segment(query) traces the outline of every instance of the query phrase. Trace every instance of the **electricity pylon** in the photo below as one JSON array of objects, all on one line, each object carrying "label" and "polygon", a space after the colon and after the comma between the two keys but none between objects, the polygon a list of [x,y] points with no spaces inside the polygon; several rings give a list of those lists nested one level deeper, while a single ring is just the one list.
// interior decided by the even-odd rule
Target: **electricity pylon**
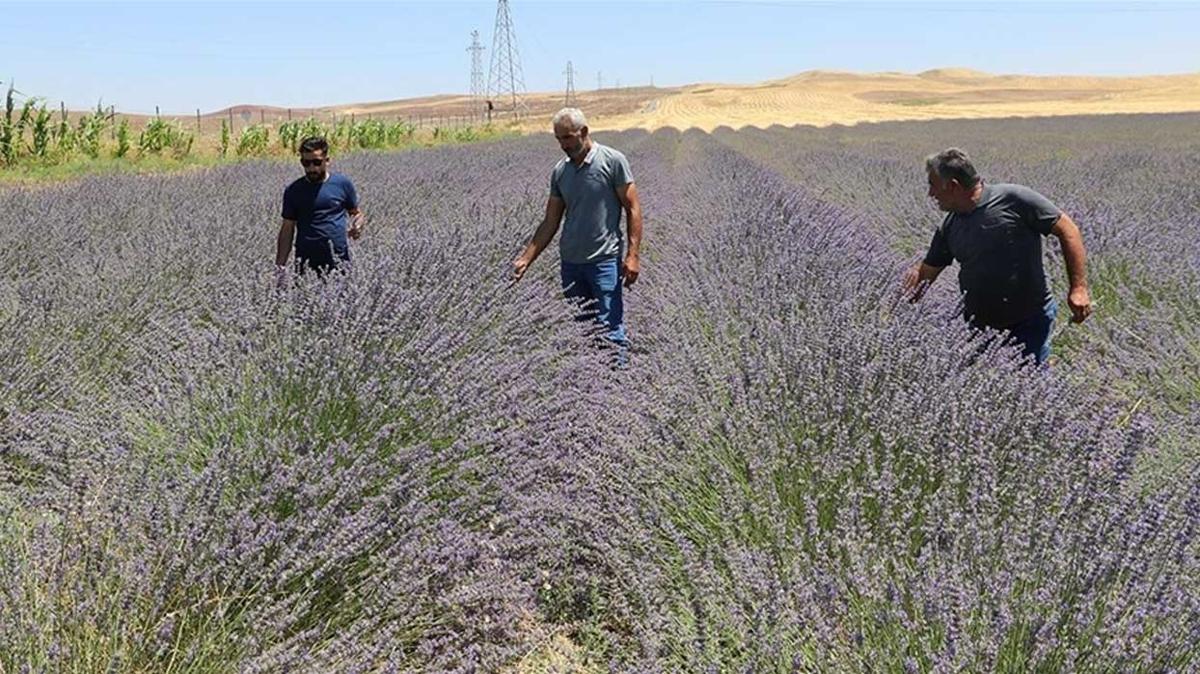
[{"label": "electricity pylon", "polygon": [[525,89],[518,48],[508,0],[498,0],[488,84],[488,98],[500,109],[505,102],[516,118],[529,111],[522,97]]}]

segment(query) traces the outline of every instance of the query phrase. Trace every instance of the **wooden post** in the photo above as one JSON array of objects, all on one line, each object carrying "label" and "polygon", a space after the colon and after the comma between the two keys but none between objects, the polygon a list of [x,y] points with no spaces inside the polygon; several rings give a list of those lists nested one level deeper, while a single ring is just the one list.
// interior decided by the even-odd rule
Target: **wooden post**
[{"label": "wooden post", "polygon": [[110,105],[109,115],[110,121],[110,140],[115,140],[117,121],[115,114],[115,107]]},{"label": "wooden post", "polygon": [[228,109],[228,115],[229,131],[232,136],[234,128],[232,107]]},{"label": "wooden post", "polygon": [[265,112],[264,110],[260,108],[260,124],[266,123],[265,122]]},{"label": "wooden post", "polygon": [[197,133],[200,133],[201,129],[201,116],[200,109],[196,108],[196,123]]},{"label": "wooden post", "polygon": [[287,112],[287,117],[288,121],[292,121],[292,109],[288,107]]},{"label": "wooden post", "polygon": [[156,105],[156,111],[155,116],[157,120],[160,116],[160,109],[158,105]]}]

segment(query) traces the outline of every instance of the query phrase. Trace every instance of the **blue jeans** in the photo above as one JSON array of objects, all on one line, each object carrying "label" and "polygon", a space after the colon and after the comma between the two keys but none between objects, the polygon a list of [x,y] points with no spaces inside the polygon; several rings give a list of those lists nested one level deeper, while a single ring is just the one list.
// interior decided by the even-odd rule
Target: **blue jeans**
[{"label": "blue jeans", "polygon": [[1006,329],[1005,344],[1021,345],[1023,355],[1033,356],[1038,365],[1043,365],[1049,357],[1051,350],[1050,340],[1054,321],[1057,311],[1057,302],[1052,299],[1044,305],[1042,311]]},{"label": "blue jeans", "polygon": [[628,344],[624,323],[624,311],[622,295],[622,281],[618,260],[616,256],[585,263],[561,262],[560,272],[565,298],[583,300],[583,311],[576,320],[593,320],[606,327],[605,339],[627,348]]}]

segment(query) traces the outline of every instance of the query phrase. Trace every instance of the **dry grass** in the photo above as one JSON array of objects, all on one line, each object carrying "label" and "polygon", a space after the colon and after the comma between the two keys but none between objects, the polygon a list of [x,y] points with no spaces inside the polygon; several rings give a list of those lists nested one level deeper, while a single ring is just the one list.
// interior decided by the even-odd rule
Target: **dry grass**
[{"label": "dry grass", "polygon": [[823,125],[922,119],[1200,111],[1200,74],[1138,77],[1110,77],[993,75],[960,69],[942,69],[917,74],[891,73],[863,74],[815,71],[776,81],[747,86],[712,84],[693,85],[659,98],[651,109],[598,119],[595,127],[612,129],[672,127],[711,130],[720,126]]},{"label": "dry grass", "polygon": [[537,647],[507,669],[502,670],[502,674],[598,674],[606,670],[597,663],[589,659],[582,648],[562,633],[554,633]]},{"label": "dry grass", "polygon": [[[1200,73],[1168,76],[1114,77],[998,75],[963,69],[937,69],[916,74],[810,71],[788,78],[751,85],[697,84],[678,88],[646,87],[580,91],[574,103],[588,114],[594,130],[674,127],[679,129],[807,124],[819,126],[900,120],[1200,111]],[[467,96],[446,95],[291,110],[292,117],[315,116],[325,121],[346,116],[405,119],[424,127],[464,125],[473,121],[471,101]],[[289,118],[287,108],[242,105],[200,116],[200,144],[210,144],[219,132],[221,119],[233,119],[235,132],[252,123],[276,123]],[[497,124],[525,131],[547,131],[549,117],[565,103],[561,92],[527,94],[525,115],[514,123],[502,109],[495,114]],[[195,115],[173,117],[188,131],[197,128]],[[127,115],[136,131],[152,117]]]}]

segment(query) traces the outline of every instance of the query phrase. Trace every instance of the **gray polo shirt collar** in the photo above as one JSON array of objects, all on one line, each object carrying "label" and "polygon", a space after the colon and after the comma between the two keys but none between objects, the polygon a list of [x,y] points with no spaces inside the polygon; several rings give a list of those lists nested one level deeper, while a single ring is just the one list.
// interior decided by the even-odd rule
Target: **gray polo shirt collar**
[{"label": "gray polo shirt collar", "polygon": [[594,141],[592,140],[590,148],[583,161],[581,165],[587,165],[591,163],[595,156],[597,152],[599,145]]}]

